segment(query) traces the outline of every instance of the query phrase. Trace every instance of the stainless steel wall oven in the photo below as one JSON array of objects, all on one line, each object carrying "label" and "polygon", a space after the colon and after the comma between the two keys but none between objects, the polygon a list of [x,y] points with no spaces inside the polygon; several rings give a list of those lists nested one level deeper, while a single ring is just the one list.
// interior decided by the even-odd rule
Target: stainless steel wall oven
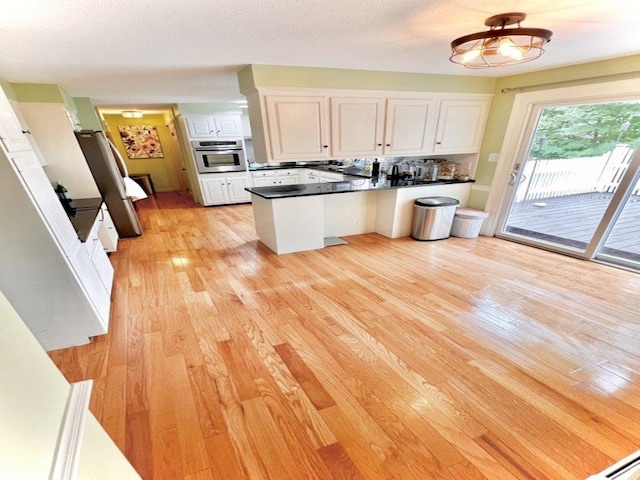
[{"label": "stainless steel wall oven", "polygon": [[198,172],[201,173],[212,173],[236,171],[245,171],[247,167],[246,158],[242,138],[235,140],[216,140],[190,141],[193,150]]}]

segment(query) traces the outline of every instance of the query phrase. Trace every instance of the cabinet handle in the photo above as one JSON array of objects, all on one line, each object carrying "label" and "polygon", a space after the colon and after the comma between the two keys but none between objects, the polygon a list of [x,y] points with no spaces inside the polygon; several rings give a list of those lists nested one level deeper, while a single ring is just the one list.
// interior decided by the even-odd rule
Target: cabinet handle
[{"label": "cabinet handle", "polygon": [[443,142],[437,141],[439,142],[436,142],[437,145],[439,145]]},{"label": "cabinet handle", "polygon": [[31,135],[31,134],[30,130],[22,130],[23,135],[24,134],[28,134]]},{"label": "cabinet handle", "polygon": [[328,148],[328,145],[323,145],[323,148],[326,148],[324,149]]},{"label": "cabinet handle", "polygon": [[380,143],[376,145],[379,147],[383,145]]},{"label": "cabinet handle", "polygon": [[390,144],[386,144],[387,147],[390,147],[392,145]]}]

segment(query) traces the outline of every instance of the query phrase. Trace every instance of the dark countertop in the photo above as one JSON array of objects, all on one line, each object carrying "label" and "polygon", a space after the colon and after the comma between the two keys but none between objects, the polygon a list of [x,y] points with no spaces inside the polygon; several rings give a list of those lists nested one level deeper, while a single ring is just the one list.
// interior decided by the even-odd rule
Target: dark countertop
[{"label": "dark countertop", "polygon": [[75,215],[69,215],[70,220],[78,235],[79,240],[84,243],[88,238],[97,216],[100,211],[103,202],[103,198],[86,198],[84,199],[74,199],[73,202],[76,208]]},{"label": "dark countertop", "polygon": [[457,180],[442,180],[429,182],[409,180],[395,180],[383,177],[378,178],[360,178],[349,180],[334,182],[291,185],[282,185],[246,188],[246,190],[265,199],[273,199],[306,196],[343,193],[363,191],[375,191],[410,187],[472,183],[476,181],[472,180],[463,181]]}]

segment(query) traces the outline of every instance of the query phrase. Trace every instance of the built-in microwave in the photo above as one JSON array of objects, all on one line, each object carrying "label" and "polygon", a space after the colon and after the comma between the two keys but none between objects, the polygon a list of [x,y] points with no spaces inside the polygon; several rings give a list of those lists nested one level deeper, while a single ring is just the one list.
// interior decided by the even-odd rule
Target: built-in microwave
[{"label": "built-in microwave", "polygon": [[191,144],[193,150],[198,172],[201,173],[212,173],[236,171],[245,171],[247,167],[246,158],[242,138],[235,140],[218,140],[192,141]]}]

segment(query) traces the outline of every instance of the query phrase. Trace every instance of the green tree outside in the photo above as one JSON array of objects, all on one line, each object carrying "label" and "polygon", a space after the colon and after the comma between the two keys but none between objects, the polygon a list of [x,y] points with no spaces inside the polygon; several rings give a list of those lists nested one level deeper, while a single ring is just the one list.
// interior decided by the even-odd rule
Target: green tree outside
[{"label": "green tree outside", "polygon": [[542,109],[532,144],[529,153],[529,158],[546,159],[560,159],[599,156],[611,151],[617,143],[625,143],[636,149],[640,143],[640,101],[619,102],[577,105],[561,107],[549,107]]}]

